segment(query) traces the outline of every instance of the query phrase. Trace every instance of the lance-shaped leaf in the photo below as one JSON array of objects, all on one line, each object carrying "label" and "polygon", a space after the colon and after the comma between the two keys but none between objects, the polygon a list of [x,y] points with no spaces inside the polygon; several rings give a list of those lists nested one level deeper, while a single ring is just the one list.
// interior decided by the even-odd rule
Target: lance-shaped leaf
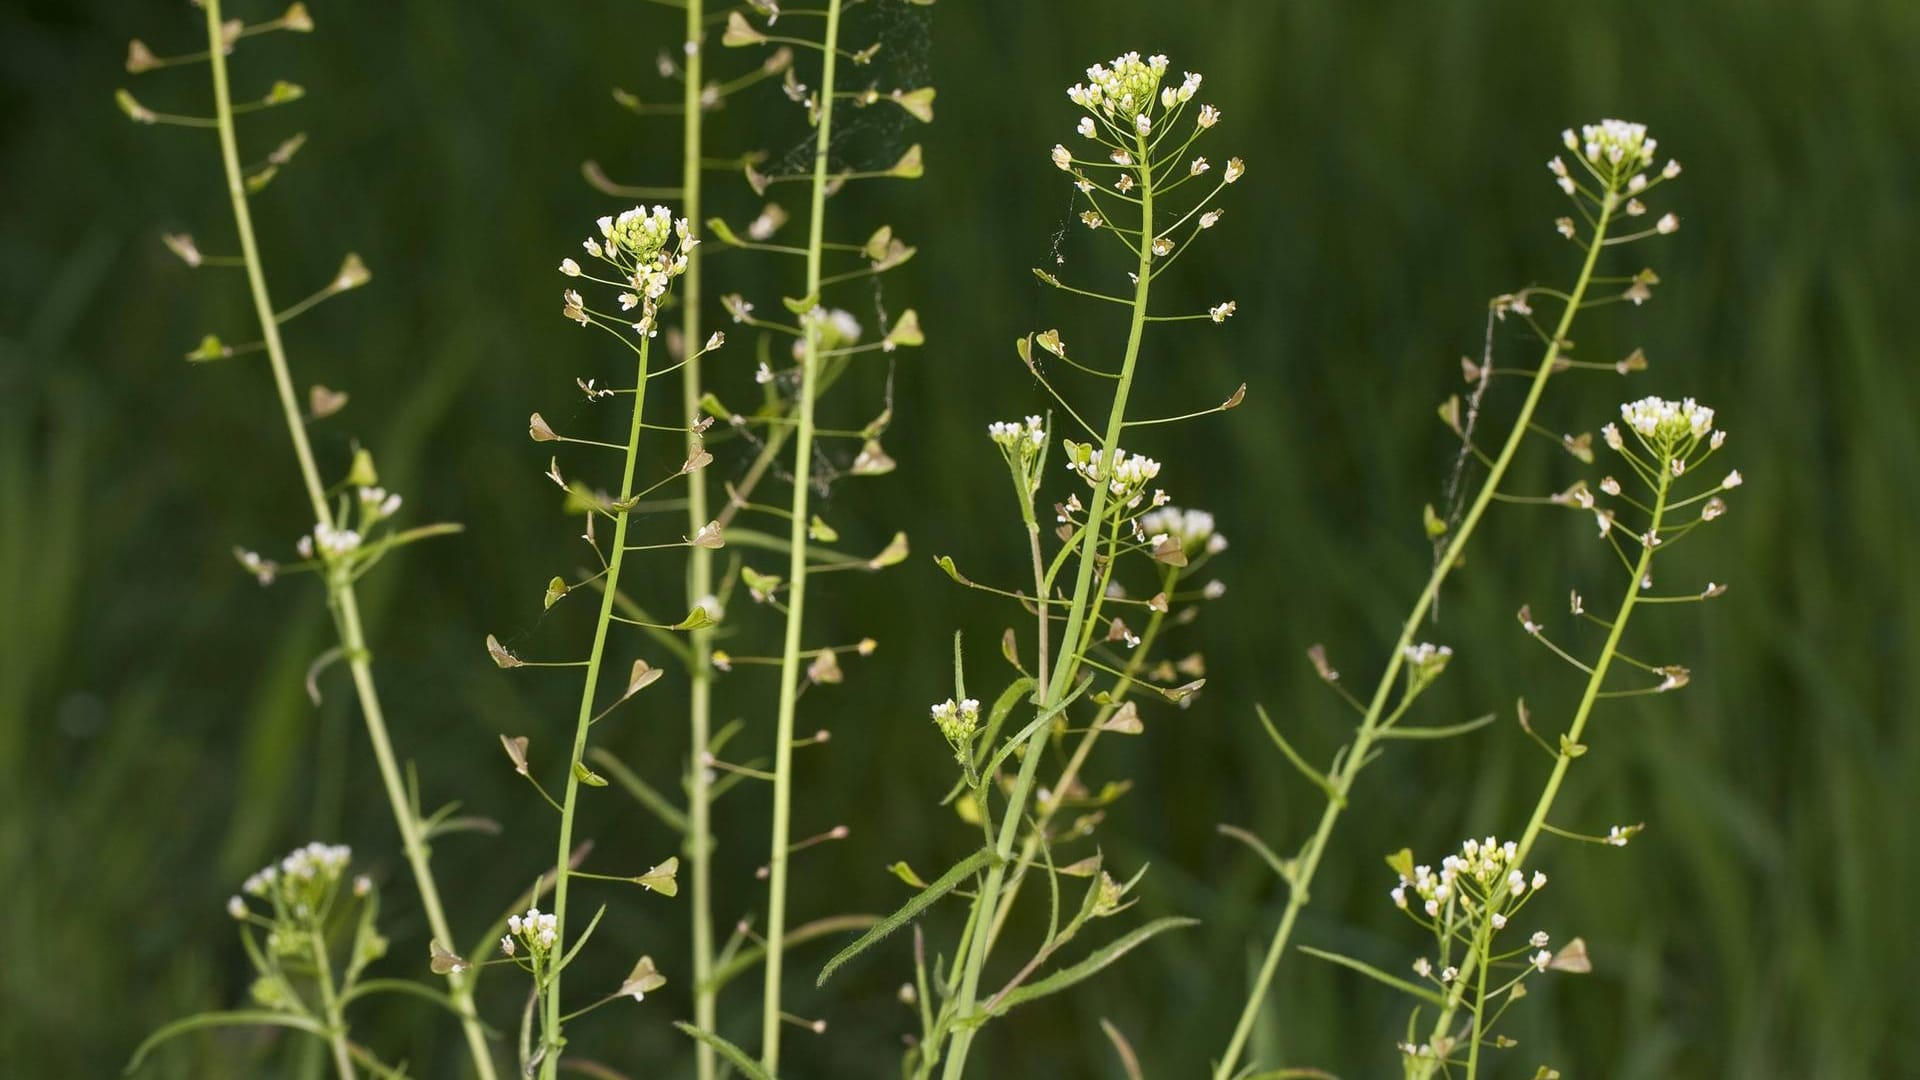
[{"label": "lance-shaped leaf", "polygon": [[1430,989],[1382,971],[1360,960],[1306,946],[1298,946],[1299,951],[1358,972],[1386,985],[1411,995],[1435,1006],[1445,1008],[1446,1002],[1442,996]]},{"label": "lance-shaped leaf", "polygon": [[773,1076],[754,1059],[732,1043],[717,1035],[682,1021],[676,1021],[674,1026],[684,1034],[712,1048],[735,1068],[745,1080],[774,1080]]},{"label": "lance-shaped leaf", "polygon": [[325,1037],[329,1031],[324,1024],[309,1017],[285,1012],[258,1010],[238,1010],[201,1013],[172,1022],[155,1031],[136,1048],[125,1069],[129,1073],[137,1070],[156,1047],[176,1037],[198,1030],[215,1027],[274,1026],[292,1028]]},{"label": "lance-shaped leaf", "polygon": [[1002,997],[990,1015],[999,1016],[1019,1005],[1065,990],[1097,974],[1140,945],[1166,931],[1197,925],[1198,919],[1169,915],[1138,927],[1079,962],[1034,983],[1019,987]]},{"label": "lance-shaped leaf", "polygon": [[995,858],[993,849],[982,847],[958,863],[893,913],[877,923],[859,938],[838,953],[824,965],[815,984],[822,985],[843,965],[891,933],[912,920],[928,907],[954,889],[971,876],[992,864]]}]

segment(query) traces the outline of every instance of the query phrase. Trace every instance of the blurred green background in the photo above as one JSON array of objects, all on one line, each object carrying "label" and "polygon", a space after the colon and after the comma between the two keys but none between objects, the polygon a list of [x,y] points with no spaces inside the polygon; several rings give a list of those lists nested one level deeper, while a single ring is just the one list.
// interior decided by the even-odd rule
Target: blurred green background
[{"label": "blurred green background", "polygon": [[[1106,313],[1041,289],[1030,276],[1071,221],[1070,191],[1045,158],[1076,117],[1061,89],[1117,50],[1167,51],[1227,114],[1206,152],[1249,160],[1225,224],[1168,279],[1180,306],[1238,299],[1232,323],[1159,329],[1143,363],[1146,401],[1201,405],[1248,381],[1245,408],[1145,439],[1178,501],[1214,509],[1234,546],[1217,566],[1230,591],[1172,646],[1206,651],[1210,685],[1189,711],[1149,710],[1147,736],[1102,746],[1094,777],[1135,779],[1100,834],[1110,862],[1151,864],[1142,913],[1193,912],[1205,925],[1142,950],[1081,991],[1013,1014],[980,1043],[979,1076],[1119,1076],[1097,1019],[1129,1032],[1151,1077],[1197,1077],[1222,1046],[1283,898],[1277,881],[1214,826],[1244,824],[1290,849],[1319,807],[1252,721],[1259,700],[1320,760],[1349,724],[1301,654],[1319,640],[1352,682],[1368,682],[1428,566],[1418,510],[1443,496],[1451,438],[1432,415],[1482,341],[1487,297],[1533,282],[1565,287],[1575,254],[1550,228],[1564,204],[1543,167],[1563,126],[1615,115],[1645,121],[1687,172],[1659,196],[1685,227],[1619,258],[1663,277],[1651,306],[1597,311],[1575,331],[1589,359],[1648,349],[1650,373],[1556,380],[1542,419],[1556,430],[1596,430],[1626,396],[1694,394],[1716,405],[1747,483],[1720,526],[1675,555],[1669,578],[1731,582],[1725,599],[1637,619],[1635,653],[1693,668],[1686,692],[1607,708],[1556,818],[1593,826],[1645,819],[1649,830],[1627,850],[1551,846],[1543,926],[1590,942],[1593,976],[1548,980],[1517,1015],[1501,1076],[1554,1062],[1570,1077],[1920,1077],[1913,899],[1920,887],[1920,571],[1913,288],[1920,279],[1920,7],[1909,0],[1705,0],[1661,5],[1347,0],[946,0],[928,18],[887,1],[848,28],[889,42],[878,77],[940,87],[935,125],[865,115],[843,153],[877,162],[923,139],[925,181],[850,189],[832,208],[851,236],[890,220],[922,253],[873,296],[862,285],[837,298],[871,326],[876,302],[918,308],[932,340],[893,370],[895,475],[836,487],[827,512],[857,550],[907,529],[916,557],[883,577],[822,579],[812,639],[879,638],[881,651],[803,702],[801,728],[831,727],[832,744],[802,754],[796,832],[850,823],[853,835],[797,862],[796,917],[890,908],[903,894],[882,867],[899,857],[926,871],[958,856],[972,833],[935,804],[951,768],[923,709],[948,693],[948,635],[967,629],[978,683],[1002,678],[992,645],[1009,615],[948,584],[926,556],[950,552],[979,580],[1018,580],[1022,541],[984,425],[1041,400],[1008,346],[1017,333],[1055,325],[1092,342]],[[179,359],[207,331],[246,341],[250,316],[238,274],[186,270],[156,242],[163,228],[231,246],[212,138],[125,123],[110,98],[125,83],[156,108],[205,113],[203,68],[129,79],[119,67],[130,36],[166,54],[196,47],[199,14],[180,2],[8,0],[0,8],[0,891],[0,1071],[19,1076],[112,1076],[141,1035],[169,1017],[242,999],[246,970],[222,903],[246,872],[309,837],[346,841],[389,886],[390,974],[424,974],[425,940],[350,697],[336,680],[317,711],[300,688],[307,664],[331,640],[310,579],[261,590],[233,566],[231,544],[285,551],[305,512],[258,358],[192,368]],[[479,647],[484,633],[561,653],[580,613],[539,614],[541,584],[580,557],[524,432],[527,413],[589,425],[572,378],[616,371],[617,356],[557,318],[555,263],[612,203],[579,180],[584,157],[631,183],[677,176],[677,122],[617,109],[610,86],[666,97],[653,57],[679,40],[675,14],[642,2],[475,3],[314,4],[319,33],[249,41],[233,59],[240,97],[286,76],[311,94],[245,125],[256,151],[299,129],[310,145],[255,204],[276,297],[291,302],[358,250],[376,279],[290,327],[296,374],[352,392],[350,408],[315,431],[332,470],[361,437],[416,520],[462,520],[467,534],[391,559],[365,593],[389,711],[428,796],[507,823],[502,835],[444,840],[436,860],[459,927],[492,917],[549,856],[551,820],[500,759],[496,732],[563,738],[573,680],[496,672]],[[1462,835],[1515,830],[1547,767],[1510,720],[1519,695],[1551,729],[1576,693],[1572,675],[1517,633],[1514,608],[1614,589],[1607,551],[1570,515],[1497,507],[1431,632],[1460,655],[1422,712],[1436,722],[1500,709],[1502,723],[1447,745],[1401,744],[1364,775],[1297,938],[1400,970],[1421,943],[1388,903],[1382,854],[1407,844],[1434,860]],[[1258,1042],[1263,1061],[1386,1076],[1406,1008],[1358,976],[1293,956]],[[790,1039],[790,1077],[887,1076],[912,1019],[893,997],[910,964],[900,938],[816,993],[817,945],[793,965],[792,1010],[830,1020],[830,1034]],[[687,1007],[673,992],[581,1023],[575,1038],[634,1077],[687,1075],[688,1047],[665,1023]],[[720,805],[719,919],[758,912],[766,792],[743,788]],[[319,1060],[246,1038],[182,1042],[146,1070],[153,1077],[306,1076]],[[357,1033],[426,1076],[460,1075],[453,1026],[410,1003],[363,1011]],[[601,938],[607,980],[642,948],[684,973],[683,907],[621,892]],[[665,695],[612,730],[609,746],[670,789],[686,745],[676,701]],[[800,112],[769,92],[741,99],[712,121],[716,151],[799,144]],[[609,792],[586,821],[608,865],[657,862],[673,843],[656,822]],[[730,254],[709,261],[709,289],[774,302],[792,269]],[[767,742],[772,680],[754,673],[722,682],[720,709]],[[1514,489],[1557,490],[1583,471],[1542,440],[1515,470]],[[832,412],[857,423],[878,412],[888,372],[876,363],[836,392]],[[757,978],[723,1000],[723,1031],[751,1042]],[[759,205],[734,174],[714,176],[712,203],[739,223]],[[1077,238],[1063,249],[1080,280],[1118,280],[1119,268]],[[1532,365],[1535,347],[1511,324],[1494,341],[1504,363]],[[504,1026],[518,1011],[499,978],[483,1005]],[[722,379],[750,387],[745,334]],[[672,561],[641,590],[675,594]]]}]

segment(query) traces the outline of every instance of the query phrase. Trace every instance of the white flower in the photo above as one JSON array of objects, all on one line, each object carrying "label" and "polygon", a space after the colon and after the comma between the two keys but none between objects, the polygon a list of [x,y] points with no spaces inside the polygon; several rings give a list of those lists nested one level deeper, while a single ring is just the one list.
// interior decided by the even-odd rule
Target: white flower
[{"label": "white flower", "polygon": [[1530,937],[1529,942],[1534,948],[1539,949],[1547,947],[1550,939],[1548,934],[1544,931],[1537,931]]},{"label": "white flower", "polygon": [[1426,957],[1421,957],[1416,959],[1413,965],[1413,969],[1416,974],[1424,978],[1430,977],[1432,970],[1430,961]]},{"label": "white flower", "polygon": [[1530,959],[1531,964],[1540,972],[1546,971],[1552,959],[1551,953],[1543,949],[1534,954]]},{"label": "white flower", "polygon": [[1095,136],[1096,132],[1096,126],[1092,117],[1082,117],[1079,121],[1076,127],[1077,133],[1084,137],[1091,138]]},{"label": "white flower", "polygon": [[705,344],[703,351],[712,351],[721,348],[724,344],[726,339],[724,332],[718,331],[714,331],[710,335]]},{"label": "white flower", "polygon": [[1457,978],[1459,973],[1457,967],[1449,965],[1442,970],[1440,974],[1440,980],[1444,983],[1451,983]]},{"label": "white flower", "polygon": [[1618,825],[1610,826],[1606,842],[1611,846],[1622,847],[1627,846],[1632,834],[1632,830]]},{"label": "white flower", "polygon": [[[505,956],[512,957],[516,952],[516,946],[512,935],[505,935],[500,940],[500,949]],[[510,926],[518,922],[517,915],[509,920]],[[517,926],[512,927],[517,930]]]},{"label": "white flower", "polygon": [[1739,487],[1743,482],[1743,478],[1739,470],[1735,469],[1730,471],[1722,481],[1720,487],[1730,489]]},{"label": "white flower", "polygon": [[1063,144],[1055,144],[1051,152],[1051,158],[1056,167],[1063,171],[1070,171],[1072,166],[1072,155]]},{"label": "white flower", "polygon": [[243,898],[237,894],[230,897],[226,905],[226,911],[233,918],[237,920],[245,919],[248,915],[248,908]]},{"label": "white flower", "polygon": [[1507,916],[1499,912],[1494,912],[1490,917],[1491,924],[1495,930],[1503,930],[1507,924]]},{"label": "white flower", "polygon": [[1235,157],[1229,160],[1223,175],[1223,181],[1228,184],[1234,183],[1245,173],[1245,166],[1242,159]]},{"label": "white flower", "polygon": [[1549,170],[1557,177],[1564,178],[1568,176],[1568,170],[1562,158],[1558,156],[1554,156],[1548,163]]},{"label": "white flower", "polygon": [[1671,179],[1675,178],[1682,172],[1682,168],[1680,164],[1677,160],[1670,159],[1666,164],[1662,170],[1662,175],[1664,179]]},{"label": "white flower", "polygon": [[564,274],[571,277],[576,277],[580,275],[581,271],[577,262],[571,258],[564,258],[559,265],[559,270]]},{"label": "white flower", "polygon": [[1145,136],[1151,133],[1152,123],[1151,119],[1147,113],[1141,112],[1135,116],[1135,127],[1137,131],[1141,136]]},{"label": "white flower", "polygon": [[1203,129],[1208,129],[1216,125],[1221,116],[1220,111],[1210,104],[1204,104],[1199,111],[1197,118],[1198,126]]},{"label": "white flower", "polygon": [[1204,156],[1197,156],[1190,164],[1188,173],[1192,176],[1197,176],[1206,172],[1212,167]]},{"label": "white flower", "polygon": [[1214,323],[1223,323],[1237,311],[1237,305],[1235,301],[1230,300],[1208,309],[1208,313]]},{"label": "white flower", "polygon": [[756,383],[764,385],[773,382],[775,376],[773,371],[765,361],[762,361],[756,369],[755,378]]},{"label": "white flower", "polygon": [[1224,583],[1216,579],[1208,582],[1202,589],[1203,597],[1207,599],[1217,599],[1224,595],[1226,590]]},{"label": "white flower", "polygon": [[1225,213],[1220,209],[1213,209],[1202,214],[1197,221],[1202,229],[1211,229]]},{"label": "white flower", "polygon": [[1679,227],[1679,220],[1674,213],[1669,212],[1661,217],[1656,223],[1655,231],[1662,235],[1674,233]]},{"label": "white flower", "polygon": [[1566,238],[1572,239],[1575,235],[1575,229],[1573,221],[1570,217],[1561,217],[1556,219],[1555,226],[1557,231]]},{"label": "white flower", "polygon": [[1547,877],[1544,872],[1536,871],[1533,875],[1531,881],[1531,888],[1536,891],[1544,887],[1547,883]]},{"label": "white flower", "polygon": [[1636,173],[1629,180],[1627,186],[1628,192],[1632,194],[1638,194],[1645,190],[1648,182],[1645,173]]}]

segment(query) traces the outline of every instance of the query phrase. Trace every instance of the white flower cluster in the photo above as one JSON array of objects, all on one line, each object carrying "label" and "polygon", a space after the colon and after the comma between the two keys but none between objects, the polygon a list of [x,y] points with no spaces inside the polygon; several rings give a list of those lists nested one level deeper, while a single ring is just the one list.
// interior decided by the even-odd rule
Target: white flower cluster
[{"label": "white flower cluster", "polygon": [[302,559],[312,559],[316,552],[328,560],[340,559],[359,549],[363,542],[362,534],[354,529],[317,524],[310,534],[300,537],[296,544],[296,550]]},{"label": "white flower cluster", "polygon": [[980,717],[980,704],[977,699],[967,698],[957,702],[950,698],[932,706],[930,710],[931,717],[944,737],[958,751],[964,749],[978,728]]},{"label": "white flower cluster", "polygon": [[[698,244],[686,219],[674,219],[666,206],[635,207],[616,215],[598,218],[599,238],[588,237],[582,245],[587,254],[617,269],[624,287],[617,300],[623,313],[638,308],[641,315],[630,325],[642,337],[654,336],[659,302],[670,287],[672,279],[686,272],[689,252]],[[576,290],[563,291],[563,315],[584,326],[595,319]],[[565,259],[560,265],[560,271],[568,277],[582,277],[582,270],[573,259]]]},{"label": "white flower cluster", "polygon": [[[1110,457],[1103,456],[1099,450],[1087,444],[1069,443],[1067,468],[1080,476],[1092,487],[1106,486],[1111,494],[1128,508],[1136,505],[1146,484],[1158,476],[1161,466],[1158,461],[1115,447]],[[1156,498],[1156,504],[1165,500]]]},{"label": "white flower cluster", "polygon": [[[322,909],[326,899],[340,879],[351,860],[351,849],[344,845],[327,845],[316,841],[295,849],[278,861],[248,876],[241,887],[246,895],[271,901],[277,912],[286,911],[305,916]],[[246,902],[238,894],[228,900],[227,910],[236,920],[247,916]]]},{"label": "white flower cluster", "polygon": [[1621,405],[1622,419],[1644,438],[1677,441],[1689,435],[1696,440],[1713,431],[1714,409],[1699,404],[1692,398],[1675,401],[1651,396]]},{"label": "white flower cluster", "polygon": [[380,487],[362,487],[357,490],[363,516],[369,523],[392,517],[400,508],[403,502],[402,496],[396,493],[391,493]]},{"label": "white flower cluster", "polygon": [[510,915],[507,923],[509,934],[502,938],[502,952],[511,957],[516,952],[515,939],[537,955],[542,955],[557,944],[557,917],[551,913],[542,913],[535,907],[531,907],[523,914]]},{"label": "white flower cluster", "polygon": [[[1130,125],[1141,124],[1141,118],[1147,116],[1168,68],[1168,57],[1156,54],[1143,60],[1138,52],[1127,52],[1106,65],[1096,64],[1086,69],[1087,84],[1074,84],[1066,93],[1074,103],[1090,110],[1097,110],[1109,118]],[[1199,86],[1200,77],[1190,74],[1179,90],[1166,102],[1167,106],[1190,99]],[[1150,130],[1150,117],[1146,125],[1138,128],[1143,134]]]},{"label": "white flower cluster", "polygon": [[1440,675],[1445,670],[1454,652],[1449,646],[1423,642],[1405,647],[1402,654],[1407,668],[1409,682],[1415,691],[1422,689]]},{"label": "white flower cluster", "polygon": [[1038,415],[1030,415],[1023,421],[997,421],[989,424],[988,430],[990,437],[995,443],[1008,450],[1017,450],[1024,445],[1036,449],[1044,445],[1046,437],[1043,418]]},{"label": "white flower cluster", "polygon": [[1165,506],[1142,515],[1138,522],[1141,531],[1152,536],[1167,536],[1177,539],[1185,552],[1192,553],[1204,549],[1207,554],[1216,554],[1226,549],[1229,541],[1216,530],[1214,516],[1208,511]]},{"label": "white flower cluster", "polygon": [[1585,158],[1596,167],[1611,167],[1620,171],[1631,171],[1652,165],[1658,141],[1648,137],[1646,125],[1614,119],[1604,119],[1598,124],[1584,125],[1577,138],[1572,128],[1562,132],[1562,141],[1568,150],[1584,154]]},{"label": "white flower cluster", "polygon": [[[1488,902],[1499,890],[1504,889],[1504,907],[1509,910],[1530,890],[1537,891],[1547,884],[1546,874],[1537,871],[1528,878],[1517,864],[1517,844],[1512,841],[1501,842],[1490,836],[1482,840],[1466,839],[1458,853],[1446,856],[1437,875],[1429,865],[1415,865],[1411,879],[1403,874],[1389,894],[1397,908],[1408,909],[1410,888],[1428,917],[1439,918],[1443,910],[1458,902],[1469,911],[1477,910],[1477,905]],[[1495,912],[1495,929],[1504,925],[1505,913]]]}]

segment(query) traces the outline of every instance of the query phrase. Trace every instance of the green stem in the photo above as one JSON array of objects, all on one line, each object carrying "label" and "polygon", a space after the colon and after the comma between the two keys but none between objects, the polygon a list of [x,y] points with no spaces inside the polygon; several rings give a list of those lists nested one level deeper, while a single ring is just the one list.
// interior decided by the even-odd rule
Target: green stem
[{"label": "green stem", "polygon": [[356,1075],[347,1038],[344,1016],[332,979],[331,966],[327,953],[324,934],[319,926],[315,924],[311,933],[319,996],[328,1031],[327,1039],[334,1061],[339,1080],[355,1080]]},{"label": "green stem", "polygon": [[[711,785],[705,761],[710,742],[713,671],[711,665],[712,630],[694,630],[690,636],[689,834],[686,842],[690,874],[691,938],[695,1026],[707,1031],[715,1029],[717,991],[711,984],[714,956],[711,905]],[[687,0],[682,189],[683,215],[698,228],[701,219],[703,118],[704,0]],[[692,358],[702,345],[700,313],[702,248],[697,246],[688,254],[688,266],[681,283],[683,347]],[[713,550],[697,546],[691,550],[688,578],[689,610],[712,594]],[[695,356],[682,369],[682,414],[690,429],[699,418],[702,389],[702,361]],[[708,521],[708,493],[704,470],[689,476],[688,510],[689,536],[695,535]],[[715,1080],[717,1064],[713,1046],[696,1039],[696,1080]],[[702,437],[689,431],[690,453]]]},{"label": "green stem", "polygon": [[[1005,893],[989,939],[989,949],[995,944],[1024,882],[1027,868],[1032,866],[1052,820],[1065,802],[1101,733],[1100,728],[1128,698],[1140,670],[1144,666],[1165,623],[1167,612],[1155,611],[1142,631],[1140,643],[1109,691],[1110,701],[1095,714],[1089,729],[1081,738],[1052,788],[1052,796],[1039,801],[1036,806],[1033,825],[1023,843],[1020,859],[1005,887]],[[1169,569],[1163,580],[1164,590],[1171,594],[1179,572]]]},{"label": "green stem", "polygon": [[1618,197],[1610,191],[1596,222],[1579,277],[1501,451],[1489,469],[1488,477],[1456,528],[1407,618],[1342,766],[1330,779],[1332,791],[1315,833],[1298,858],[1296,877],[1290,883],[1289,900],[1229,1043],[1214,1072],[1215,1080],[1231,1080],[1251,1034],[1301,911],[1310,899],[1310,885],[1357,775],[1368,762],[1373,745],[1382,730],[1387,703],[1400,674],[1405,650],[1413,644],[1449,573],[1459,561],[1525,437],[1592,277]]},{"label": "green stem", "polygon": [[[1489,920],[1483,919],[1477,930],[1474,950],[1468,955],[1477,963],[1476,1003],[1473,1012],[1472,1041],[1470,1046],[1467,1068],[1467,1080],[1473,1080],[1477,1075],[1481,1045],[1485,1034],[1486,994],[1486,982],[1489,965],[1486,960],[1491,948],[1491,925]],[[1456,981],[1464,985],[1465,977]]]},{"label": "green stem", "polygon": [[[1566,735],[1566,744],[1578,744],[1598,699],[1607,674],[1614,659],[1652,563],[1654,547],[1643,545],[1623,601],[1593,669]],[[1557,756],[1555,764],[1522,835],[1517,843],[1513,866],[1523,866],[1540,834],[1574,758],[1563,749]],[[1672,476],[1662,463],[1649,532],[1657,537],[1663,522]],[[1458,985],[1434,1023],[1429,1041],[1445,1037],[1452,1025],[1462,998]],[[1423,1057],[1412,1074],[1418,1078],[1430,1077],[1438,1063]],[[1488,901],[1490,905],[1499,903],[1505,887]],[[1475,958],[1470,955],[1464,962],[1471,967]],[[1464,983],[1468,972],[1463,971],[1459,982]]]},{"label": "green stem", "polygon": [[[218,135],[227,188],[250,291],[281,410],[316,523],[332,527],[333,519],[297,399],[274,308],[265,281],[244,184],[233,118],[219,0],[204,0]],[[451,948],[453,940],[431,867],[422,826],[406,791],[377,692],[355,592],[350,581],[330,574],[327,579],[328,596],[387,798],[433,936]],[[462,971],[447,978],[476,1075],[483,1080],[496,1080],[494,1066],[483,1029],[473,1007],[469,977]]]},{"label": "green stem", "polygon": [[[802,667],[801,646],[808,567],[806,554],[816,397],[821,357],[819,319],[808,317],[804,339],[790,524],[789,602],[782,655],[775,746],[775,770],[770,844],[767,946],[764,975],[761,1064],[769,1074],[777,1075],[782,1021],[781,986],[783,975],[792,787],[791,764],[793,733]],[[811,193],[806,295],[815,306],[820,302],[829,156],[833,115],[841,0],[828,0],[825,19],[823,66]]]},{"label": "green stem", "polygon": [[[580,778],[589,730],[594,716],[598,682],[615,604],[620,594],[619,584],[626,548],[625,539],[632,512],[622,509],[617,515],[600,607],[588,660],[568,766],[555,859],[553,909],[556,921],[556,944],[552,952],[555,957],[564,956],[567,945],[566,927],[570,871],[569,865]],[[619,501],[625,503],[632,498],[648,377],[650,338],[642,337],[638,350],[637,371]],[[541,1064],[542,1080],[554,1080],[563,1043],[560,1007],[562,972],[557,960],[541,990],[544,1008],[543,1031],[546,1045]]]},{"label": "green stem", "polygon": [[[1002,818],[993,860],[976,902],[982,927],[968,950],[960,990],[954,1004],[956,1025],[942,1075],[947,1080],[960,1080],[979,1019],[971,1016],[991,934],[985,930],[997,921],[1003,884],[1048,732],[1043,724],[1029,739]],[[1146,322],[1151,275],[1153,228],[1153,181],[1146,138],[1136,135],[1140,176],[1142,227],[1136,252],[1138,261],[1128,340],[1098,459],[1111,469],[1124,425],[1126,410]],[[1055,707],[1068,691],[1081,653],[1073,645],[1079,641],[1091,602],[1091,588],[1101,539],[1096,524],[1105,518],[1108,499],[1107,484],[1095,484],[1087,513],[1089,525],[1083,533],[1074,593],[1043,707]]]}]

